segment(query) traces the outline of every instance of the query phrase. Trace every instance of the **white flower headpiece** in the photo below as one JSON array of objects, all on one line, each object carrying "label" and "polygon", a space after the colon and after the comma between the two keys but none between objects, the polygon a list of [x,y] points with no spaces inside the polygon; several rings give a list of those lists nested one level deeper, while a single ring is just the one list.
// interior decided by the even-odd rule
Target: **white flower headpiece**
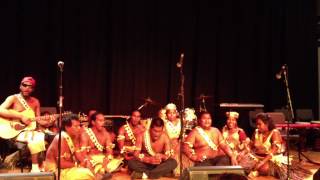
[{"label": "white flower headpiece", "polygon": [[177,108],[175,104],[171,103],[170,103],[166,105],[165,109],[168,110],[177,110]]},{"label": "white flower headpiece", "polygon": [[226,116],[229,117],[233,117],[237,119],[239,118],[239,113],[234,111],[229,111],[231,112],[226,112]]}]

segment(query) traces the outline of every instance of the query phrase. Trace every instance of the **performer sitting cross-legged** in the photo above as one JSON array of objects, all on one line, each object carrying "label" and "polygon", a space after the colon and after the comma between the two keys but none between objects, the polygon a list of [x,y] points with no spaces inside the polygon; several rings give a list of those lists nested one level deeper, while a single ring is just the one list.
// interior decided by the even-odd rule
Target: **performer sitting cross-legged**
[{"label": "performer sitting cross-legged", "polygon": [[[62,121],[61,143],[60,164],[61,171],[60,176],[60,180],[87,180],[94,179],[94,176],[90,170],[86,168],[80,167],[79,160],[77,157],[79,157],[80,139],[80,122],[77,115],[72,115],[63,118]],[[59,139],[59,135],[56,135],[49,147],[46,154],[45,169],[48,172],[53,172],[57,173],[59,151],[58,148]]]},{"label": "performer sitting cross-legged", "polygon": [[81,136],[81,149],[82,155],[80,159],[82,165],[89,168],[93,171],[95,175],[99,177],[103,176],[105,177],[115,170],[121,165],[122,159],[115,159],[112,154],[114,145],[112,142],[110,135],[106,130],[104,126],[105,120],[104,116],[101,112],[97,112],[91,115],[91,120],[89,123],[89,128],[85,128]]},{"label": "performer sitting cross-legged", "polygon": [[243,129],[238,127],[237,122],[239,115],[240,114],[234,111],[229,111],[231,112],[226,112],[226,115],[227,119],[226,124],[222,129],[222,136],[226,143],[237,157],[238,162],[244,155],[250,151],[250,140]]},{"label": "performer sitting cross-legged", "polygon": [[134,153],[135,159],[129,160],[128,165],[130,170],[134,171],[131,176],[133,178],[158,178],[169,173],[177,166],[177,162],[171,157],[171,151],[169,139],[167,135],[163,131],[164,124],[162,119],[158,118],[152,119],[152,121],[149,129],[144,132],[143,136],[139,136],[136,143],[137,149]]},{"label": "performer sitting cross-legged", "polygon": [[[200,115],[199,126],[195,127],[189,134],[185,139],[183,148],[185,153],[191,160],[195,162],[195,166],[200,166],[221,165],[236,165],[237,163],[236,157],[233,153],[229,147],[225,142],[220,132],[217,128],[211,127],[212,120],[209,112],[202,112]],[[223,155],[219,155],[219,147],[223,150],[227,156]],[[231,163],[230,161],[231,158]]]},{"label": "performer sitting cross-legged", "polygon": [[140,124],[141,117],[141,113],[137,110],[134,110],[131,115],[129,122],[127,121],[126,120],[126,124],[121,127],[120,127],[117,138],[118,146],[121,152],[124,156],[125,160],[129,160],[135,157],[133,154],[136,149],[136,144],[137,138],[138,136],[142,136],[145,130],[144,126]]},{"label": "performer sitting cross-legged", "polygon": [[303,168],[299,163],[290,165],[289,178],[287,172],[288,157],[283,155],[282,150],[283,141],[280,133],[278,129],[276,129],[272,119],[267,113],[259,113],[256,117],[256,122],[257,128],[254,133],[252,137],[251,146],[251,152],[241,159],[239,164],[244,167],[247,172],[250,172],[249,177],[252,178],[259,175],[263,175],[274,176],[279,179],[293,179],[297,180],[304,179],[310,175],[310,171]]},{"label": "performer sitting cross-legged", "polygon": [[170,140],[170,145],[173,151],[173,153],[172,157],[176,160],[178,164],[176,169],[173,172],[175,176],[179,176],[180,172],[180,147],[179,138],[181,131],[181,123],[176,105],[172,103],[170,103],[165,106],[165,116],[166,117],[162,118],[164,122],[165,131],[168,136]]}]

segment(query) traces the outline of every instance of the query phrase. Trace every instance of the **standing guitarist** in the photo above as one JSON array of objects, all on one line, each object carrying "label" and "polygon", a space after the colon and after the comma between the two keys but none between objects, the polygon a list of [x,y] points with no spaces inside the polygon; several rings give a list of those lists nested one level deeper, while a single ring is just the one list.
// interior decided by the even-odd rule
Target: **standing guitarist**
[{"label": "standing guitarist", "polygon": [[1,128],[6,126],[0,126],[0,133],[0,137],[7,139],[13,139],[19,141],[26,142],[30,151],[31,155],[32,163],[32,167],[31,172],[40,172],[38,161],[38,156],[40,152],[45,151],[44,133],[40,132],[34,130],[36,126],[36,122],[33,120],[35,117],[40,115],[40,104],[38,99],[30,95],[34,90],[36,83],[33,77],[24,77],[21,82],[20,87],[20,93],[8,96],[4,102],[0,106],[0,124],[8,123],[10,125],[5,128]]}]

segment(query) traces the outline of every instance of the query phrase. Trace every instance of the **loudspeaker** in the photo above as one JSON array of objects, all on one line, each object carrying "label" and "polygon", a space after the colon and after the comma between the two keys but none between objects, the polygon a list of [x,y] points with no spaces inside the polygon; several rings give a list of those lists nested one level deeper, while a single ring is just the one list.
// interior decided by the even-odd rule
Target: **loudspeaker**
[{"label": "loudspeaker", "polygon": [[192,167],[188,168],[188,170],[189,180],[202,180],[215,179],[219,179],[219,176],[222,174],[236,174],[241,176],[245,175],[245,173],[243,167],[239,166],[195,166],[197,167]]},{"label": "loudspeaker", "polygon": [[40,172],[42,173],[4,173],[0,174],[0,180],[33,180],[55,180],[55,176],[54,173],[44,172]]}]

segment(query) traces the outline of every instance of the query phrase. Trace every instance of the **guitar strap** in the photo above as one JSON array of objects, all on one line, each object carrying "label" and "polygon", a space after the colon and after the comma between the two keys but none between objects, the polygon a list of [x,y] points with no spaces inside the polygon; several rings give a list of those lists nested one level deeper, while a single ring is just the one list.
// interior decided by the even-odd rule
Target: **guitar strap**
[{"label": "guitar strap", "polygon": [[[30,109],[33,113],[33,111],[27,103],[25,99],[23,98],[21,94],[16,94],[15,96],[17,97],[18,101],[22,104],[25,109],[26,110],[30,111]],[[25,138],[27,138],[27,132],[25,135]],[[35,134],[32,134],[32,140],[34,135]]]},{"label": "guitar strap", "polygon": [[217,149],[217,145],[212,141],[208,135],[201,127],[197,126],[196,129],[198,132],[203,138],[204,139],[211,149],[216,151]]},{"label": "guitar strap", "polygon": [[144,134],[144,143],[146,151],[152,156],[155,156],[156,154],[152,148],[150,135],[149,130],[146,130]]},{"label": "guitar strap", "polygon": [[91,128],[85,128],[85,131],[89,137],[92,142],[98,150],[102,152],[105,148],[100,144],[97,138]]},{"label": "guitar strap", "polygon": [[22,96],[21,94],[17,94],[15,95],[19,101],[23,106],[26,110],[32,110],[25,100]]},{"label": "guitar strap", "polygon": [[73,155],[75,151],[75,147],[71,138],[66,132],[62,131],[61,132],[62,136],[64,137],[67,143],[71,153]]},{"label": "guitar strap", "polygon": [[127,120],[126,123],[124,126],[125,129],[127,133],[129,138],[133,144],[134,146],[136,142],[136,139],[132,130]]},{"label": "guitar strap", "polygon": [[[66,141],[71,153],[71,157],[74,162],[78,162],[77,161],[74,154],[75,152],[75,147],[73,142],[71,138],[65,131],[61,131],[61,135],[63,136]],[[68,153],[63,154],[65,155]]]}]

